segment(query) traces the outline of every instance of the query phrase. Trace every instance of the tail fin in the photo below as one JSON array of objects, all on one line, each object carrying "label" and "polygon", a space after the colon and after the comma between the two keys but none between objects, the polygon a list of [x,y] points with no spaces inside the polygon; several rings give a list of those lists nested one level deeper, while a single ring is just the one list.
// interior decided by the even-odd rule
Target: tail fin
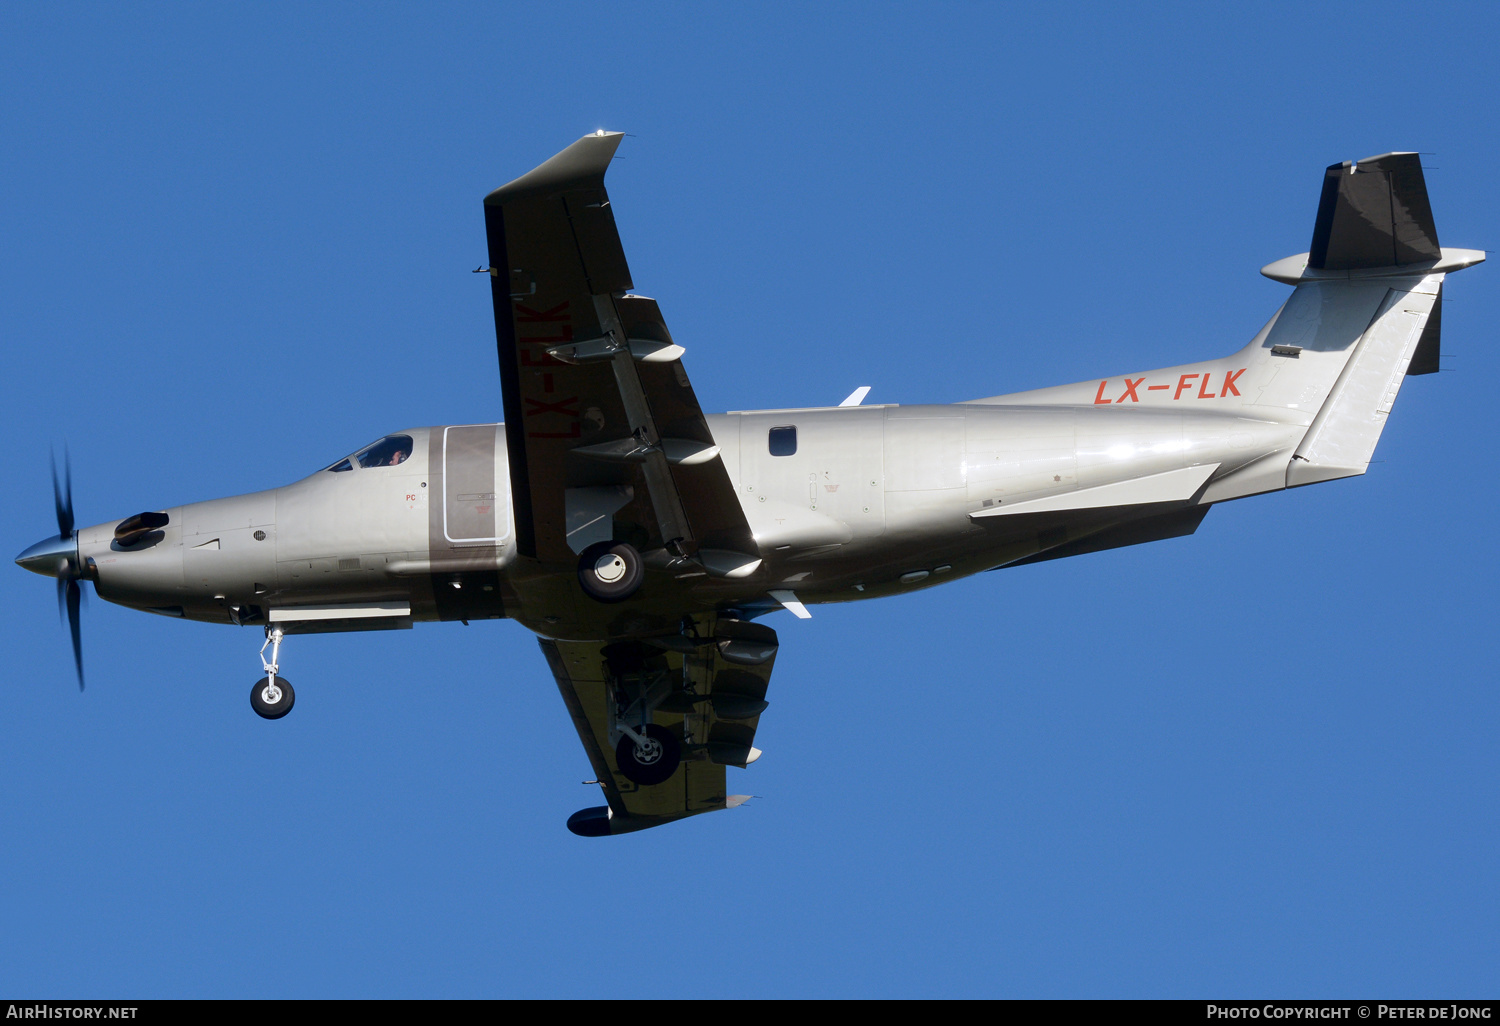
[{"label": "tail fin", "polygon": [[[1271,354],[1299,360],[1308,348],[1321,355],[1295,371],[1280,367],[1257,403],[1281,407],[1292,393],[1326,395],[1286,471],[1288,487],[1364,473],[1405,375],[1437,371],[1440,342],[1442,284],[1446,273],[1483,261],[1483,252],[1440,248],[1418,154],[1391,153],[1328,167],[1310,251],[1263,268],[1265,275],[1297,286],[1268,338]],[[1311,306],[1318,307],[1309,347],[1298,337],[1307,333]],[[1361,320],[1374,307],[1358,334],[1350,334],[1348,320]],[[1342,330],[1328,331],[1330,314],[1346,322]]]},{"label": "tail fin", "polygon": [[[1341,363],[1326,396],[1287,468],[1287,487],[1364,474],[1421,336],[1435,309],[1443,275],[1437,274],[1397,278],[1386,282],[1375,313],[1359,337],[1325,363],[1319,378]],[[1348,284],[1300,285],[1297,292],[1348,288]]]},{"label": "tail fin", "polygon": [[1305,429],[1283,477],[1269,466],[1285,449],[1266,456],[1250,481],[1220,484],[1214,500],[1364,473],[1404,376],[1437,370],[1440,341],[1442,283],[1446,274],[1484,261],[1483,251],[1440,248],[1418,154],[1392,153],[1327,168],[1310,251],[1267,265],[1261,273],[1296,288],[1281,309],[1247,346],[1226,358],[978,400],[984,404],[1149,407],[1228,412]]},{"label": "tail fin", "polygon": [[1419,157],[1417,153],[1391,153],[1333,165],[1326,169],[1323,190],[1307,265],[1314,269],[1345,270],[1406,265],[1440,259],[1441,253]]}]

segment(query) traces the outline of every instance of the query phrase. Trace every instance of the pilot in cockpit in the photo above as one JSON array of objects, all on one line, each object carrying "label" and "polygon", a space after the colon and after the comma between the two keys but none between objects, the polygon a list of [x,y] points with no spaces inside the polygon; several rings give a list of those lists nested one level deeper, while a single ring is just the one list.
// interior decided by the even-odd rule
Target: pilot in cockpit
[{"label": "pilot in cockpit", "polygon": [[405,462],[413,452],[413,439],[407,435],[396,435],[386,437],[366,447],[355,454],[326,469],[335,473],[350,471],[356,466],[366,469],[399,465]]}]

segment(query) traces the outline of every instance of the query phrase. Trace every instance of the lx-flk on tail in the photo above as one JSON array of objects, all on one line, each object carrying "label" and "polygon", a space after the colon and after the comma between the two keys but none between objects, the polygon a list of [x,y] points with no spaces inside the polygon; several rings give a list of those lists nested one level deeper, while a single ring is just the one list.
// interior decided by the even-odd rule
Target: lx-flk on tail
[{"label": "lx-flk on tail", "polygon": [[1482,251],[1440,248],[1417,153],[1394,153],[1328,167],[1310,251],[1263,267],[1264,275],[1294,286],[1293,294],[1249,344],[1228,358],[1115,376],[978,401],[992,405],[1085,406],[1099,410],[1154,409],[1179,411],[1188,421],[1225,427],[1226,461],[1198,499],[1205,503],[1365,473],[1404,377],[1438,370],[1442,286],[1446,274],[1483,261]]}]

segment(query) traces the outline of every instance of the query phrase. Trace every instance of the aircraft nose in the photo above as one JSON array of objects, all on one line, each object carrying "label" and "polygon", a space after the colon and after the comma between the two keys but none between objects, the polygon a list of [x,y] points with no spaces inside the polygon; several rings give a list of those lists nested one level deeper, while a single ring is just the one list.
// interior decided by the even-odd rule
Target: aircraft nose
[{"label": "aircraft nose", "polygon": [[53,537],[32,545],[16,557],[15,561],[19,566],[38,574],[51,577],[72,576],[69,569],[79,562],[77,537],[75,535],[65,538]]}]

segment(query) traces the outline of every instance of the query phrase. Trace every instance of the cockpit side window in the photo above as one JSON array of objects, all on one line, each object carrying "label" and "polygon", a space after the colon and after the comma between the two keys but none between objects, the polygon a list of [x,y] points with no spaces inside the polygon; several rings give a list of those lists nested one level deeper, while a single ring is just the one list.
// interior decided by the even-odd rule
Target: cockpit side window
[{"label": "cockpit side window", "polygon": [[412,437],[405,435],[390,435],[360,451],[354,458],[362,468],[399,465],[410,457],[413,447]]},{"label": "cockpit side window", "polygon": [[407,435],[389,435],[366,447],[355,454],[327,468],[331,472],[342,472],[352,470],[356,466],[365,469],[399,465],[409,458],[413,450],[413,439]]}]

